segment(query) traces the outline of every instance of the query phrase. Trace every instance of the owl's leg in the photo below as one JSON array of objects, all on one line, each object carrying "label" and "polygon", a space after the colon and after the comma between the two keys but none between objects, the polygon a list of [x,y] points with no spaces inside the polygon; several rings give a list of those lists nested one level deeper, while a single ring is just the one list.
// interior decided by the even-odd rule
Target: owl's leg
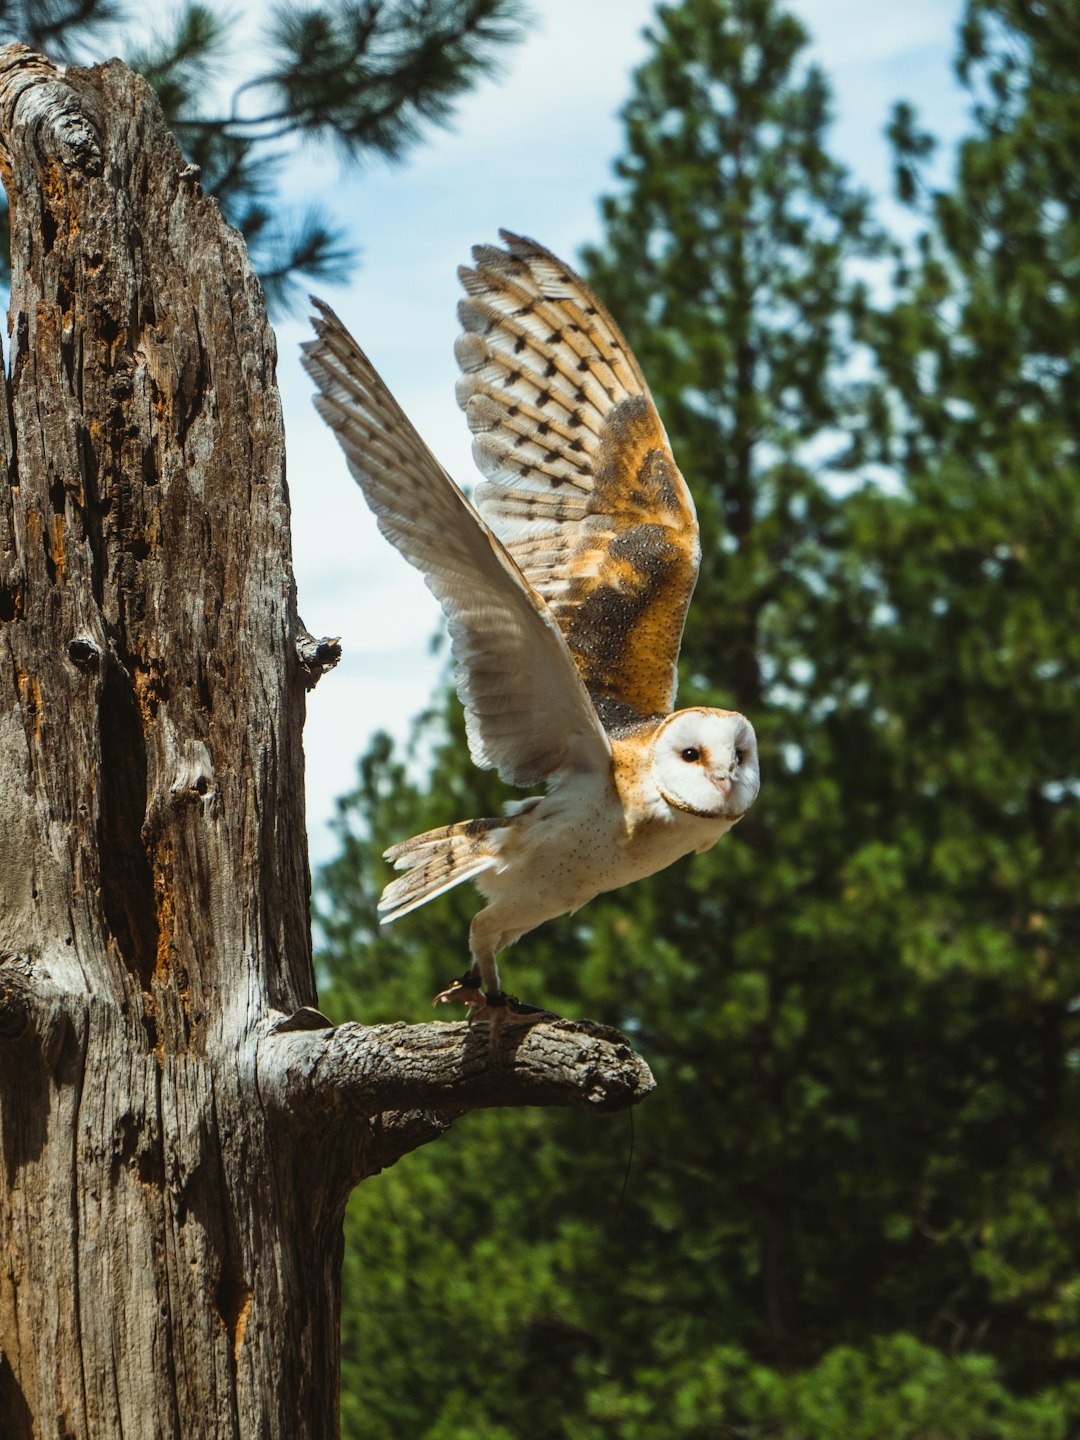
[{"label": "owl's leg", "polygon": [[505,1024],[534,1024],[542,1020],[555,1018],[551,1012],[525,1004],[502,990],[495,954],[517,937],[512,932],[508,934],[493,928],[489,907],[475,916],[470,927],[470,946],[473,962],[472,969],[435,997],[434,1004],[460,1001],[468,1007],[470,1020],[487,1019],[492,1023],[492,1043],[497,1043],[498,1033]]},{"label": "owl's leg", "polygon": [[471,1020],[485,1013],[493,1000],[500,1001],[502,996],[500,980],[495,956],[501,936],[491,933],[489,924],[482,923],[489,912],[486,908],[475,916],[470,927],[470,945],[472,965],[469,971],[436,996],[433,1003],[448,1003],[459,1000],[467,1006]]}]

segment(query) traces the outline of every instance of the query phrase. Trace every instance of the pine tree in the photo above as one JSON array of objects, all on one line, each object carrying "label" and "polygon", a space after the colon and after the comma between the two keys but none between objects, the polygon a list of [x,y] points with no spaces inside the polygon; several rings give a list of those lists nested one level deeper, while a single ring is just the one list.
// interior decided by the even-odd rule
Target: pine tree
[{"label": "pine tree", "polygon": [[279,0],[265,8],[257,67],[237,84],[227,103],[219,104],[219,78],[237,64],[237,9],[186,0],[145,45],[125,43],[133,19],[128,0],[0,0],[0,41],[21,40],[59,60],[86,63],[122,49],[125,59],[151,82],[187,158],[201,168],[204,188],[219,199],[227,218],[243,232],[271,305],[281,311],[295,296],[299,276],[334,282],[348,277],[357,252],[321,206],[303,209],[283,203],[283,168],[291,146],[301,139],[335,151],[348,163],[375,156],[399,163],[431,127],[448,124],[456,101],[496,65],[500,50],[523,35],[524,11],[518,0],[335,0],[306,8]]},{"label": "pine tree", "polygon": [[[490,1135],[447,1140],[363,1195],[350,1232],[358,1287],[387,1294],[386,1330],[355,1337],[354,1374],[385,1373],[385,1410],[365,1413],[364,1435],[646,1437],[1064,1440],[1077,1424],[1075,962],[1080,597],[1070,538],[1078,511],[1075,427],[1077,34],[1067,6],[973,3],[962,34],[961,69],[978,103],[952,190],[923,198],[926,234],[897,272],[895,300],[875,308],[852,280],[852,262],[878,248],[862,201],[825,150],[828,86],[801,58],[802,30],[770,0],[692,0],[661,8],[626,114],[627,145],[590,272],[640,357],[699,507],[705,559],[686,637],[680,703],[736,704],[752,716],[763,746],[763,792],[747,820],[712,852],[533,934],[506,961],[513,988],[569,1014],[587,1013],[636,1033],[660,1086],[638,1115],[633,1171],[620,1204],[622,1130],[598,1147],[566,1120],[491,1120]],[[465,934],[471,898],[456,892],[380,936],[371,922],[386,840],[498,804],[491,782],[470,772],[452,705],[423,732],[438,737],[430,780],[417,788],[384,742],[366,756],[360,791],[342,806],[343,851],[322,885],[326,950],[343,1002],[376,1019],[396,1015],[458,968],[446,938]],[[916,198],[925,143],[910,113],[897,115],[898,169]],[[427,1325],[409,1303],[411,1285],[440,1289],[447,1309]]]},{"label": "pine tree", "polygon": [[1080,1226],[1076,1179],[1080,1142],[1076,1118],[1080,908],[1075,881],[1080,832],[1080,594],[1074,539],[1080,506],[1078,298],[1080,193],[1071,157],[1080,141],[1080,27],[1071,6],[973,0],[962,28],[957,68],[973,99],[973,129],[959,153],[955,185],[944,193],[926,192],[917,163],[925,150],[910,115],[897,116],[898,159],[926,224],[915,255],[899,269],[896,299],[870,328],[884,383],[862,440],[863,454],[905,475],[904,504],[857,496],[854,518],[861,554],[884,607],[874,694],[901,742],[920,754],[902,844],[895,851],[894,895],[883,906],[896,933],[901,964],[964,997],[949,1024],[950,1044],[971,1068],[953,1075],[957,1154],[940,1156],[927,1195],[939,1255],[950,1256],[958,1278],[948,1312],[955,1339],[998,1356],[1006,1379],[1020,1391],[1077,1382],[1080,1334],[1073,1296]]}]

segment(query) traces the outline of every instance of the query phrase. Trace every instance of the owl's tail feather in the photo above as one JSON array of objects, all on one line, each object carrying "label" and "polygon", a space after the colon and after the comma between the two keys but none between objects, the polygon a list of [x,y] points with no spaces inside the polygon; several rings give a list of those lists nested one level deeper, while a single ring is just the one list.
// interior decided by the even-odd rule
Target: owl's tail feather
[{"label": "owl's tail feather", "polygon": [[433,830],[394,845],[386,851],[384,857],[406,873],[386,886],[378,905],[381,924],[388,924],[455,886],[493,867],[499,858],[496,833],[512,825],[514,816],[467,821]]}]

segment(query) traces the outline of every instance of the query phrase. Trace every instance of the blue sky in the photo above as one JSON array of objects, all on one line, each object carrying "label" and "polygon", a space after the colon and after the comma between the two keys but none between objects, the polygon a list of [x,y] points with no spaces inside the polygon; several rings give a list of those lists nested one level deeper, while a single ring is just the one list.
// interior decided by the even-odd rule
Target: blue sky
[{"label": "blue sky", "polygon": [[[630,73],[646,54],[642,32],[653,10],[652,0],[532,0],[539,25],[522,46],[507,55],[504,73],[465,99],[451,133],[438,134],[400,170],[379,165],[343,175],[335,159],[302,151],[287,171],[290,198],[301,204],[319,201],[362,247],[362,265],[350,286],[319,290],[354,332],[441,461],[465,485],[474,479],[467,428],[454,400],[457,270],[474,243],[494,240],[500,225],[531,235],[572,262],[582,244],[600,237],[596,198],[612,185],[611,164],[622,146],[618,112],[629,91]],[[279,370],[287,435],[295,562],[301,615],[312,633],[342,635],[344,659],[309,698],[307,733],[309,831],[314,865],[333,857],[335,846],[328,824],[336,797],[353,787],[356,760],[378,727],[402,738],[439,678],[442,662],[429,651],[441,614],[419,577],[379,536],[333,440],[310,406],[311,385],[299,367],[299,346],[310,330],[300,317],[278,326]],[[812,54],[830,76],[835,96],[834,152],[888,207],[889,165],[882,132],[894,99],[911,99],[932,131],[951,141],[963,125],[963,103],[950,70],[958,0],[795,0],[791,7],[812,34]]]}]

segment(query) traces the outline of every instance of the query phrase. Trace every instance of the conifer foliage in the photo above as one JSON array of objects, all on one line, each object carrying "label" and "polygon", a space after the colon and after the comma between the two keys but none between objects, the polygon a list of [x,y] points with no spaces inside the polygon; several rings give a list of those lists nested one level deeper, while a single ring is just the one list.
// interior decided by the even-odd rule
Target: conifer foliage
[{"label": "conifer foliage", "polygon": [[[527,998],[633,1032],[657,1072],[659,1090],[639,1112],[625,1194],[626,1120],[587,1138],[574,1117],[485,1115],[362,1190],[351,1211],[343,1416],[356,1436],[511,1437],[877,1440],[1064,1440],[1080,1427],[1078,996],[1080,992],[1080,629],[1077,274],[1080,269],[1080,33],[1072,6],[1052,0],[971,0],[959,38],[959,72],[972,97],[971,127],[947,190],[928,191],[917,116],[900,108],[893,125],[899,186],[922,221],[915,246],[895,245],[889,300],[868,297],[854,278],[884,251],[862,198],[827,151],[828,84],[804,57],[805,34],[774,0],[691,0],[659,8],[625,114],[626,144],[589,271],[639,355],[700,510],[705,561],[684,647],[681,703],[733,704],[752,716],[762,744],[763,791],[753,812],[717,849],[535,933],[506,960],[511,985]],[[380,935],[373,920],[387,841],[500,803],[492,781],[470,770],[455,706],[447,702],[420,729],[434,764],[420,786],[383,739],[363,759],[358,790],[341,805],[342,849],[319,888],[331,1006],[374,1020],[419,1014],[426,995],[460,969],[470,898],[456,891]]]},{"label": "conifer foliage", "polygon": [[[256,8],[257,42],[241,55],[244,9],[189,0],[148,18],[156,23],[152,38],[132,49],[134,7],[125,0],[0,0],[0,40],[22,40],[57,60],[87,62],[119,51],[154,87],[186,157],[201,168],[204,188],[220,200],[227,218],[243,232],[272,307],[284,309],[295,295],[297,278],[343,280],[356,262],[356,250],[321,206],[291,206],[283,194],[282,167],[291,147],[301,139],[335,150],[348,162],[374,156],[399,162],[431,127],[448,123],[456,101],[496,65],[502,48],[524,34],[524,9],[518,0],[334,0],[301,6],[281,0]],[[231,90],[224,81],[240,73]]]}]

